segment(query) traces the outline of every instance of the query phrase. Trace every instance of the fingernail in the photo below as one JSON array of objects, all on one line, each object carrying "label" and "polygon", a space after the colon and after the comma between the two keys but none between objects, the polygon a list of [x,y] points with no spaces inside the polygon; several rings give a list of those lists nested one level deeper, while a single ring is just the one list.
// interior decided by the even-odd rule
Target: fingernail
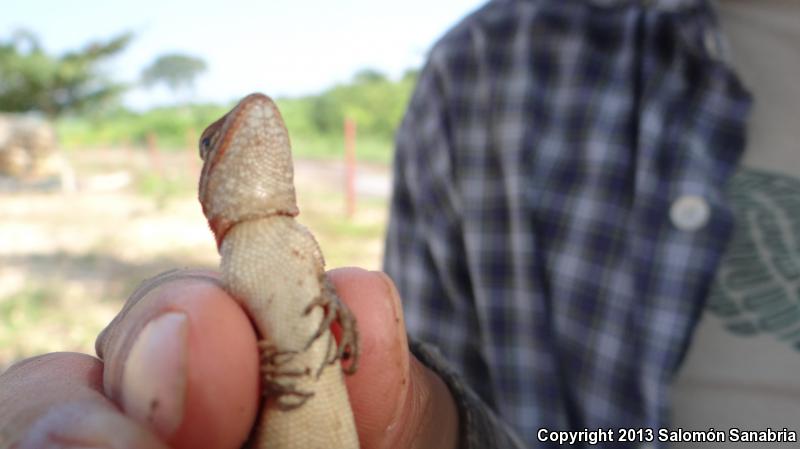
[{"label": "fingernail", "polygon": [[400,328],[404,331],[405,328],[403,323],[404,319],[401,300],[399,294],[393,281],[387,274],[381,271],[372,271],[372,273],[378,276],[384,283],[388,291],[395,321]]},{"label": "fingernail", "polygon": [[153,319],[143,328],[131,348],[124,367],[122,383],[122,406],[126,414],[152,428],[155,432],[163,437],[170,437],[176,432],[182,421],[183,417],[187,378],[187,351],[188,319],[184,313],[168,312]]}]

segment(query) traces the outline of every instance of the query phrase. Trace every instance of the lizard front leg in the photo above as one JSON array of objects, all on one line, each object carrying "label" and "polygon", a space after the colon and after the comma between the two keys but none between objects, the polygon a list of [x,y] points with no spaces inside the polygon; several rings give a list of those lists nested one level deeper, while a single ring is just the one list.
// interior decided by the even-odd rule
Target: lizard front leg
[{"label": "lizard front leg", "polygon": [[345,373],[352,374],[357,370],[359,353],[358,346],[358,336],[355,318],[350,310],[344,305],[327,276],[322,274],[319,281],[323,288],[321,295],[316,298],[306,307],[305,314],[309,313],[316,307],[321,307],[324,312],[324,318],[321,322],[317,331],[308,342],[307,348],[336,322],[340,327],[342,332],[340,340],[336,346],[326,357],[327,363],[332,364],[339,360],[350,362],[345,369]]}]

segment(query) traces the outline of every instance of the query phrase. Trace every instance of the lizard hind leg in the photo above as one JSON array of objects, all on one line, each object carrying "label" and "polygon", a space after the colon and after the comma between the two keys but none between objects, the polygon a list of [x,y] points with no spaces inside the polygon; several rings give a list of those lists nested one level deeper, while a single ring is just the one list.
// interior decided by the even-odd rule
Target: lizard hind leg
[{"label": "lizard hind leg", "polygon": [[[342,368],[347,375],[356,372],[359,356],[358,335],[355,317],[346,305],[340,299],[334,287],[326,275],[321,273],[319,283],[322,287],[321,294],[307,305],[305,314],[310,313],[313,308],[318,306],[323,308],[324,315],[317,330],[307,343],[306,348],[310,347],[312,343],[330,329],[331,324],[335,322],[341,327],[341,337],[337,348],[329,348],[325,364],[334,364],[338,359],[349,361],[348,365]],[[331,346],[335,339],[331,338]],[[320,373],[324,366],[320,367]]]},{"label": "lizard hind leg", "polygon": [[298,390],[295,380],[311,375],[309,370],[294,370],[285,368],[298,353],[297,351],[279,351],[275,345],[266,340],[260,340],[258,344],[261,354],[262,394],[269,399],[274,399],[279,409],[284,410],[290,410],[300,407],[309,399],[314,396],[313,392]]}]

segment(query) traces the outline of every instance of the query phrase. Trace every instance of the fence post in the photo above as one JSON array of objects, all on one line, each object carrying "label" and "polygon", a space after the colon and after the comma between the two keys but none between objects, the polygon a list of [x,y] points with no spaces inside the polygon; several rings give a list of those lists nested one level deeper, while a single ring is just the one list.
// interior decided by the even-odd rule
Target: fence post
[{"label": "fence post", "polygon": [[148,151],[150,158],[151,167],[153,167],[158,176],[164,176],[162,159],[158,145],[157,138],[155,133],[151,132],[146,135],[146,140]]},{"label": "fence post", "polygon": [[345,155],[345,188],[346,214],[348,218],[352,218],[356,211],[356,193],[355,189],[356,167],[356,125],[355,121],[349,118],[345,118],[344,125]]}]

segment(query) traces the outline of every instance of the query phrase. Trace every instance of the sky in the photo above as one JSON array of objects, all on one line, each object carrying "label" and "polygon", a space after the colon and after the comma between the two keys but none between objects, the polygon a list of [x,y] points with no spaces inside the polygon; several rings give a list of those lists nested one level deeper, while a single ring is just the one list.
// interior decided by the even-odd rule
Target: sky
[{"label": "sky", "polygon": [[[346,81],[361,68],[374,68],[396,79],[407,69],[420,67],[429,48],[443,33],[470,12],[481,6],[486,0],[404,0],[400,1],[368,0],[220,0],[216,1],[160,0],[113,1],[103,0],[2,0],[4,13],[0,17],[0,39],[6,40],[14,30],[22,28],[34,31],[47,51],[55,54],[83,47],[93,40],[107,39],[124,31],[132,31],[136,36],[127,49],[103,68],[115,79],[128,82],[137,81],[143,69],[161,54],[177,52],[202,58],[207,64],[207,71],[198,77],[193,91],[183,93],[198,101],[228,102],[253,91],[261,91],[273,96],[294,96],[319,92],[337,83]],[[127,105],[139,109],[175,100],[166,89],[136,88],[123,99]]]}]

